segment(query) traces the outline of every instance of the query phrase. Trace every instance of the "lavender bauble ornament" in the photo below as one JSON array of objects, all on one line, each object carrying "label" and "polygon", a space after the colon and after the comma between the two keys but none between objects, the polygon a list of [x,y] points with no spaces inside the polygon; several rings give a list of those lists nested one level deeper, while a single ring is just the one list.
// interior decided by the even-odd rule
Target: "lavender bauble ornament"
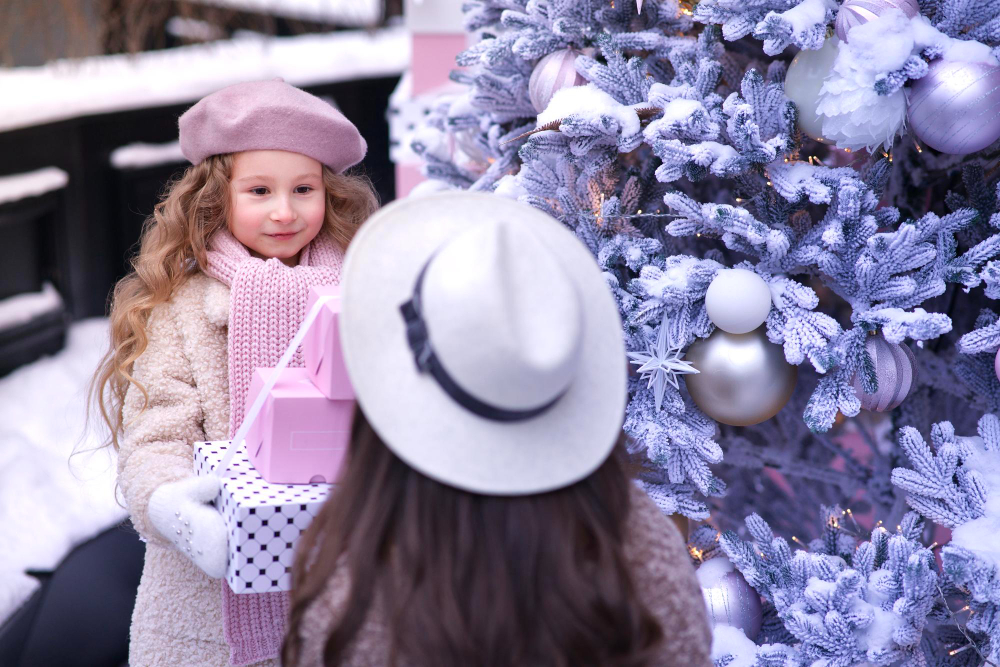
[{"label": "lavender bauble ornament", "polygon": [[909,98],[908,117],[910,125],[917,138],[932,148],[946,154],[965,155],[982,150],[1000,138],[1000,67],[984,63],[971,63],[937,60],[931,64],[927,75],[913,84]]},{"label": "lavender bauble ornament", "polygon": [[852,28],[876,19],[891,10],[901,10],[908,18],[912,19],[920,13],[917,0],[846,0],[841,6],[836,18],[835,29],[836,34],[839,39],[846,42],[848,38],[848,34]]},{"label": "lavender bauble ornament", "polygon": [[879,333],[866,339],[866,350],[874,363],[878,386],[874,394],[866,394],[862,386],[860,374],[856,373],[853,379],[854,390],[864,410],[882,412],[891,410],[898,406],[906,397],[915,383],[916,371],[914,355],[907,345],[890,343]]},{"label": "lavender bauble ornament", "polygon": [[783,348],[770,342],[766,337],[765,325],[749,333],[732,334],[717,328],[709,337],[697,341],[688,348],[685,357],[699,373],[685,376],[685,383],[692,400],[706,415],[721,423],[737,426],[747,426],[763,422],[778,413],[791,397],[797,381],[797,368],[785,360]]},{"label": "lavender bauble ornament", "polygon": [[996,375],[1000,380],[1000,350],[998,350],[995,360],[994,367]]},{"label": "lavender bauble ornament", "polygon": [[577,57],[582,54],[578,51],[566,49],[553,52],[539,60],[531,74],[528,86],[529,98],[535,110],[540,113],[544,111],[555,92],[561,89],[586,83],[585,79],[576,71],[574,64]]},{"label": "lavender bauble ornament", "polygon": [[726,625],[740,629],[749,639],[754,640],[760,632],[762,621],[762,606],[760,597],[726,557],[717,557],[703,563],[696,572],[701,587],[711,626]]}]

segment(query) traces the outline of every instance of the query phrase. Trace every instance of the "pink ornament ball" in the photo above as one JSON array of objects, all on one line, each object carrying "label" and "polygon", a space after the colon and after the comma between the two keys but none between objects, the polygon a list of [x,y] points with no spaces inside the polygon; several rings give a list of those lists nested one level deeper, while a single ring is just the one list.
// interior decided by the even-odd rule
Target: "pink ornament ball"
[{"label": "pink ornament ball", "polygon": [[866,342],[866,350],[874,362],[878,386],[874,394],[866,394],[862,386],[860,374],[856,374],[853,380],[854,390],[864,410],[883,412],[891,410],[901,404],[915,384],[916,374],[915,358],[909,347],[904,344],[895,344],[887,342],[882,334],[869,336]]},{"label": "pink ornament ball", "polygon": [[553,52],[539,60],[534,69],[529,80],[528,89],[530,100],[535,110],[539,113],[545,110],[554,94],[560,89],[585,84],[586,80],[577,72],[574,65],[577,58],[581,53],[570,49],[566,49]]},{"label": "pink ornament ball", "polygon": [[885,13],[891,10],[896,9],[903,11],[907,18],[913,18],[919,14],[919,6],[917,0],[846,0],[841,6],[835,22],[835,31],[838,38],[842,41],[848,41],[848,33],[855,27],[869,22],[878,18]]},{"label": "pink ornament ball", "polygon": [[998,350],[995,360],[994,366],[996,375],[1000,380],[1000,350]]},{"label": "pink ornament ball", "polygon": [[985,63],[972,63],[937,60],[932,63],[927,74],[912,85],[908,105],[908,120],[913,133],[921,141],[939,152],[956,155],[965,155],[983,150],[1000,138],[1000,67]]}]

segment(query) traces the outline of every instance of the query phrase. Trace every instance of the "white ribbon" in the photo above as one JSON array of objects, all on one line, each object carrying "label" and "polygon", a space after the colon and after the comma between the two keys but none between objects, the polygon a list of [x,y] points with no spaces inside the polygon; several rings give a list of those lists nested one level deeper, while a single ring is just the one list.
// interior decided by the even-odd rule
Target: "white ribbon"
[{"label": "white ribbon", "polygon": [[260,413],[269,394],[274,387],[282,372],[288,365],[302,342],[308,330],[318,316],[324,304],[335,297],[331,295],[320,296],[307,315],[263,387],[256,397],[255,401],[245,416],[218,466],[214,469],[213,474],[219,478],[227,470],[233,458],[240,447],[245,445],[245,438],[249,430]]}]

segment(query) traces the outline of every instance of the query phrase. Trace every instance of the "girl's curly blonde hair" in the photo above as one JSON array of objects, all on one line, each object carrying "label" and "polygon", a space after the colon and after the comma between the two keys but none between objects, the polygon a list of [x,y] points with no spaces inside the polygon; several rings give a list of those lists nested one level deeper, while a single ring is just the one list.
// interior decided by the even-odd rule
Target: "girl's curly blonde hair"
[{"label": "girl's curly blonde hair", "polygon": [[[131,261],[134,271],[118,282],[112,294],[109,314],[110,346],[91,383],[90,402],[98,405],[102,419],[109,426],[110,438],[106,444],[118,449],[123,431],[123,404],[129,384],[134,384],[148,401],[147,389],[132,376],[133,365],[147,347],[146,324],[153,308],[169,299],[176,288],[195,272],[206,270],[206,242],[214,232],[227,225],[230,213],[230,181],[233,164],[233,153],[212,156],[189,168],[177,179],[168,184],[161,199],[144,225],[138,254]],[[338,174],[323,165],[323,181],[326,193],[325,219],[321,231],[345,249],[358,228],[379,206],[371,181],[365,176]]]}]

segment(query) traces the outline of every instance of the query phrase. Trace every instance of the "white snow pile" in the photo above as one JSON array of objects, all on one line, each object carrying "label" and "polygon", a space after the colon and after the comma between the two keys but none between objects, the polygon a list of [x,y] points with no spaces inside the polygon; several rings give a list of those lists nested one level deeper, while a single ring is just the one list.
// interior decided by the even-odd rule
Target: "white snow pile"
[{"label": "white snow pile", "polygon": [[735,565],[727,558],[723,557],[717,557],[707,560],[699,565],[695,573],[699,583],[702,589],[709,589],[717,587],[722,579],[728,574],[736,571]]},{"label": "white snow pile", "polygon": [[952,529],[951,544],[967,549],[995,566],[1000,567],[1000,452],[985,450],[982,439],[978,436],[960,438],[973,451],[972,455],[963,461],[963,467],[978,473],[986,493],[986,502],[983,516],[967,522]]},{"label": "white snow pile", "polygon": [[85,115],[192,102],[225,86],[240,82],[281,77],[291,85],[304,86],[401,74],[410,64],[410,35],[404,27],[391,27],[370,31],[356,30],[286,37],[244,38],[147,52],[58,61],[39,67],[0,68],[0,132]]},{"label": "white snow pile", "polygon": [[732,656],[733,660],[727,663],[727,667],[752,667],[756,664],[757,645],[751,640],[738,628],[726,625],[718,625],[713,628],[712,635],[711,659],[715,661],[727,656]]},{"label": "white snow pile", "polygon": [[[857,647],[871,655],[894,649],[893,632],[902,624],[902,619],[890,611],[883,610],[880,606],[888,599],[878,588],[878,580],[893,576],[890,571],[876,571],[870,579],[861,599],[855,599],[849,608],[849,612],[859,623],[854,633],[858,641]],[[816,623],[822,623],[822,613],[807,611],[809,598],[823,599],[832,596],[837,586],[836,582],[822,579],[818,577],[810,577],[807,581],[803,600],[794,603],[786,610],[793,613],[801,612],[812,618]],[[843,561],[836,557],[827,557],[843,565]]]},{"label": "white snow pile", "polygon": [[123,520],[127,514],[115,498],[116,458],[107,448],[92,452],[102,441],[101,431],[94,423],[85,431],[85,402],[87,385],[108,342],[107,319],[84,320],[70,327],[65,350],[19,369],[0,380],[0,526],[0,623],[18,609],[38,585],[36,580],[24,573],[26,569],[52,570],[72,548]]},{"label": "white snow pile", "polygon": [[823,124],[823,135],[841,147],[856,150],[863,148],[873,149],[880,144],[890,148],[894,138],[903,126],[906,116],[906,94],[903,88],[888,95],[879,95],[875,90],[876,78],[879,74],[899,70],[913,52],[914,46],[909,20],[901,10],[892,10],[876,20],[857,26],[851,30],[849,43],[841,43],[832,73],[823,84],[817,112],[825,117]]},{"label": "white snow pile", "polygon": [[705,261],[694,256],[675,255],[668,258],[663,269],[659,271],[653,270],[641,272],[635,283],[649,294],[683,294],[688,290],[691,273],[701,267]]},{"label": "white snow pile", "polygon": [[771,12],[778,14],[791,24],[792,33],[796,35],[802,35],[811,31],[815,26],[826,22],[827,12],[836,8],[836,4],[830,0],[805,0],[785,11],[781,12]]},{"label": "white snow pile", "polygon": [[494,194],[512,199],[519,199],[520,197],[530,195],[529,191],[524,187],[519,178],[520,174],[506,174],[500,178],[494,191]]},{"label": "white snow pile", "polygon": [[554,94],[545,110],[537,116],[537,127],[573,115],[586,119],[598,119],[602,116],[610,116],[617,121],[621,129],[621,135],[625,137],[634,136],[640,132],[640,120],[636,112],[637,109],[649,105],[644,103],[633,106],[621,104],[610,95],[592,84],[562,88]]},{"label": "white snow pile", "polygon": [[[36,196],[65,187],[68,182],[68,173],[56,167],[47,167],[34,171],[0,177],[0,204],[15,201],[29,197]],[[4,104],[0,102],[0,108]]]}]

